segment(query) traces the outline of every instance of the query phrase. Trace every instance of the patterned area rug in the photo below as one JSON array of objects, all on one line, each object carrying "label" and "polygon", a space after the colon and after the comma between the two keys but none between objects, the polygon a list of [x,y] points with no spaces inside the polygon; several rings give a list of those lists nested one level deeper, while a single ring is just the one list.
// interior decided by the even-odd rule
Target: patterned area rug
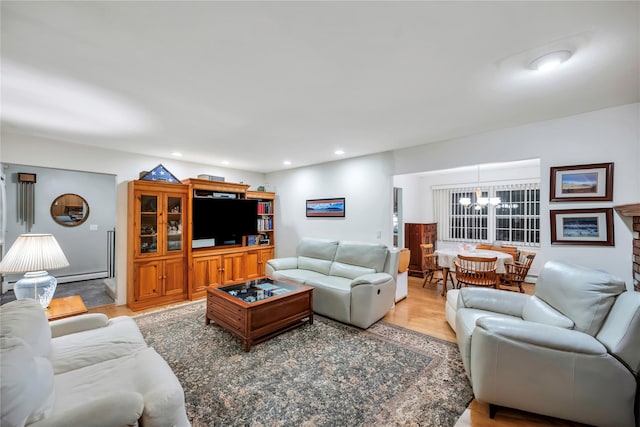
[{"label": "patterned area rug", "polygon": [[470,385],[465,375],[456,345],[380,321],[365,331],[315,315],[313,325],[307,324],[252,347],[250,352],[242,352],[242,341],[213,323],[206,327],[204,300],[181,307],[135,317],[148,344],[164,357],[179,379],[185,391],[187,413],[194,427],[219,425],[224,426],[385,426],[390,425],[453,426],[473,398]]}]

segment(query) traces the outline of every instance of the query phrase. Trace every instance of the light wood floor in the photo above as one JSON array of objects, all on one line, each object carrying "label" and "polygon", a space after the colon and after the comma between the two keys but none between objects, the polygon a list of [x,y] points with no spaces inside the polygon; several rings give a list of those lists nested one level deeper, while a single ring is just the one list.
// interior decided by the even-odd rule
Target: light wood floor
[{"label": "light wood floor", "polygon": [[[385,316],[384,320],[397,325],[451,342],[456,342],[455,334],[446,321],[445,316],[445,297],[440,295],[441,287],[436,288],[435,283],[422,288],[422,278],[409,276],[408,297],[398,302],[394,308]],[[499,409],[494,419],[490,419],[488,405],[475,400],[469,405],[469,413],[462,418],[456,427],[493,427],[520,426],[525,427],[550,426],[574,427],[583,425],[506,408]],[[172,306],[180,305],[181,303],[133,312],[125,306],[118,306],[110,305],[92,308],[88,312],[101,312],[110,317],[125,315],[135,315],[160,310]],[[525,292],[532,295],[534,286],[529,284],[525,284]]]}]

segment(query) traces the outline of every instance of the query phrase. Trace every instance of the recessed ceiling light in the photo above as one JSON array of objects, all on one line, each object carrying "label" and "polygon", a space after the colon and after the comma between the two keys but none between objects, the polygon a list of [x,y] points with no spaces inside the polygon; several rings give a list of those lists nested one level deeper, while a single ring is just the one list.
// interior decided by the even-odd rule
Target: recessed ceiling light
[{"label": "recessed ceiling light", "polygon": [[182,157],[183,154],[180,152],[174,151],[176,152],[172,152],[171,155],[175,157]]},{"label": "recessed ceiling light", "polygon": [[282,164],[287,165],[291,165],[292,162],[288,160],[286,160],[282,162],[284,163]]},{"label": "recessed ceiling light", "polygon": [[228,165],[231,163],[227,160],[223,160],[221,163],[224,165]]},{"label": "recessed ceiling light", "polygon": [[334,153],[334,154],[339,155],[343,155],[344,153],[344,151],[342,150],[336,150]]},{"label": "recessed ceiling light", "polygon": [[543,72],[552,70],[558,68],[562,63],[566,61],[571,57],[572,53],[566,50],[562,50],[549,53],[542,56],[533,61],[529,66],[531,69]]}]

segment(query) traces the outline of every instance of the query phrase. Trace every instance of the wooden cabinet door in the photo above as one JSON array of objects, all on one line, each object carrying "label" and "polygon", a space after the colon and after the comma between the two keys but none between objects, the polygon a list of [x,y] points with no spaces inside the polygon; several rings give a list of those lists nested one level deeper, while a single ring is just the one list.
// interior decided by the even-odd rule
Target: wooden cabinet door
[{"label": "wooden cabinet door", "polygon": [[134,202],[135,200],[134,217],[134,236],[132,236],[135,240],[135,257],[151,257],[159,255],[159,234],[161,223],[161,203],[159,193],[147,191],[135,191]]},{"label": "wooden cabinet door", "polygon": [[270,248],[260,249],[259,254],[258,268],[260,277],[266,277],[266,264],[268,260],[274,258],[274,248],[272,247]]},{"label": "wooden cabinet door", "polygon": [[162,295],[162,290],[163,262],[154,260],[155,261],[140,262],[134,263],[134,297],[135,301],[141,301],[156,298]]},{"label": "wooden cabinet door", "polygon": [[185,215],[186,197],[183,193],[163,193],[163,209],[161,213],[162,245],[163,253],[169,255],[178,255],[183,253],[185,249],[186,236],[184,232]]},{"label": "wooden cabinet door", "polygon": [[245,274],[243,266],[246,253],[225,254],[222,258],[222,284],[225,285],[241,282],[245,280]]},{"label": "wooden cabinet door", "polygon": [[245,261],[245,275],[247,280],[253,280],[258,279],[261,275],[259,266],[260,260],[260,251],[256,249],[247,251]]},{"label": "wooden cabinet door", "polygon": [[164,260],[163,285],[163,295],[171,295],[186,294],[187,280],[185,266],[186,261],[184,257],[177,258]]},{"label": "wooden cabinet door", "polygon": [[206,291],[206,286],[212,286],[216,287],[221,286],[221,256],[215,256],[213,257],[201,257],[193,258],[193,292],[197,292]]}]

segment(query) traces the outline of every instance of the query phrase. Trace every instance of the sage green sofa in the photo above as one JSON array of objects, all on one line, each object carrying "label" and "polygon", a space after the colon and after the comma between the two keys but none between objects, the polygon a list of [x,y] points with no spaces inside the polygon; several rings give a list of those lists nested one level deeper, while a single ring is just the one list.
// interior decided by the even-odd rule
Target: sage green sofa
[{"label": "sage green sofa", "polygon": [[313,298],[313,310],[318,314],[365,329],[383,317],[394,306],[398,265],[398,251],[381,244],[362,242],[304,238],[297,245],[296,256],[268,260],[266,267],[266,274],[269,278],[308,285],[314,287]]}]

